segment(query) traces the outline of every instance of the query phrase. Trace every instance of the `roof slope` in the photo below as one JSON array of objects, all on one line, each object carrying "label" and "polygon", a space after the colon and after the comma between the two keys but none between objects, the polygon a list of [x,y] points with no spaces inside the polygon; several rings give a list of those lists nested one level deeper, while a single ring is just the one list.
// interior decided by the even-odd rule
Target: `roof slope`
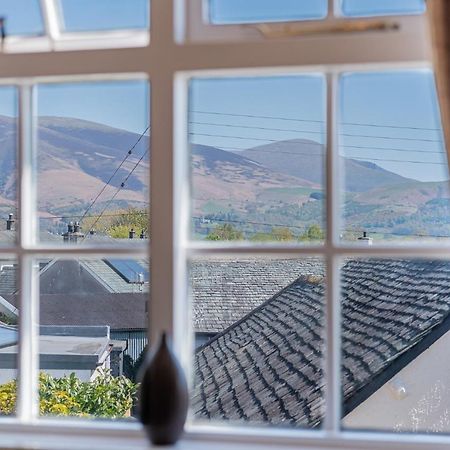
[{"label": "roof slope", "polygon": [[[80,326],[99,326],[108,325],[111,329],[134,328],[143,329],[148,327],[148,320],[146,308],[147,294],[143,293],[105,293],[80,293],[76,294],[66,293],[65,295],[55,294],[41,294],[40,299],[40,325]],[[18,295],[5,295],[6,300],[17,307],[18,301]]]},{"label": "roof slope", "polygon": [[203,258],[197,258],[190,264],[190,277],[193,300],[194,320],[195,332],[219,332],[229,327],[280,290],[291,283],[301,275],[324,275],[324,262],[319,258],[288,259],[284,258],[248,258],[236,260],[222,257],[221,259]]},{"label": "roof slope", "polygon": [[[192,401],[194,412],[200,418],[242,420],[276,424],[292,424],[311,427],[319,425],[323,417],[322,367],[324,285],[309,283],[305,277],[301,277],[196,352],[196,371],[195,388]],[[429,345],[449,328],[450,290],[450,262],[441,261],[373,260],[350,260],[343,268],[342,328],[343,366],[342,381],[345,402],[352,408],[356,406],[355,397],[360,402],[369,396],[387,372],[390,378],[408,362],[407,356],[420,351],[420,345],[426,338]]]}]

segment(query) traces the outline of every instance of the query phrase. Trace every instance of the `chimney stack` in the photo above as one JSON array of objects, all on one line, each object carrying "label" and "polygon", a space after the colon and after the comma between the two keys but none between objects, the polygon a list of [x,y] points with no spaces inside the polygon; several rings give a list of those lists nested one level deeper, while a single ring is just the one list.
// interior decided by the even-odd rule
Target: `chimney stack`
[{"label": "chimney stack", "polygon": [[11,231],[13,230],[15,221],[13,218],[13,214],[11,213],[10,212],[9,217],[6,222],[6,230]]},{"label": "chimney stack", "polygon": [[75,222],[75,225],[73,222],[69,222],[68,226],[67,227],[67,232],[63,234],[63,238],[64,242],[66,242],[77,243],[77,242],[79,238],[84,238],[84,235],[81,231],[81,227],[79,222]]},{"label": "chimney stack", "polygon": [[135,237],[135,231],[132,227],[129,231],[129,239],[134,239]]},{"label": "chimney stack", "polygon": [[361,244],[367,245],[371,245],[373,244],[373,240],[372,238],[368,236],[366,231],[364,231],[363,234],[363,236],[359,237],[358,240]]}]

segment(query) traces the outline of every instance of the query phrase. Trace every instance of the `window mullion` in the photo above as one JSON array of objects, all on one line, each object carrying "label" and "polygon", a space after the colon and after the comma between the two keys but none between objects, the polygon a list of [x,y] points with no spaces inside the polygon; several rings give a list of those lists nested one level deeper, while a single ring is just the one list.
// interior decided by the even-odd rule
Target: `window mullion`
[{"label": "window mullion", "polygon": [[174,312],[173,303],[174,281],[173,277],[174,265],[174,252],[173,231],[174,227],[173,212],[174,208],[173,171],[173,89],[172,73],[168,71],[162,71],[151,79],[151,167],[150,188],[151,256],[151,301],[149,305],[150,317],[150,335],[151,343],[155,341],[163,330],[172,333]]},{"label": "window mullion", "polygon": [[55,0],[41,0],[41,8],[42,14],[44,21],[46,33],[52,43],[60,37],[60,19],[59,6]]},{"label": "window mullion", "polygon": [[18,361],[19,373],[17,414],[20,420],[29,421],[38,415],[38,340],[39,336],[38,327],[38,277],[34,276],[34,263],[32,255],[27,255],[21,250],[35,243],[35,220],[34,207],[33,160],[34,133],[33,120],[33,86],[25,85],[20,87],[19,96],[19,147],[18,168],[20,177],[19,192],[19,253],[20,282],[19,289],[19,330]]},{"label": "window mullion", "polygon": [[335,253],[335,247],[338,241],[339,227],[339,205],[338,166],[339,162],[338,149],[337,111],[338,93],[338,75],[334,74],[327,74],[327,131],[326,172],[327,176],[326,185],[327,227],[327,236],[326,240],[327,252],[327,262],[326,266],[327,272],[326,305],[326,328],[325,332],[326,338],[325,383],[326,388],[325,401],[326,406],[324,428],[331,433],[336,433],[340,430],[341,402],[340,349],[340,332],[339,265],[339,258]]}]

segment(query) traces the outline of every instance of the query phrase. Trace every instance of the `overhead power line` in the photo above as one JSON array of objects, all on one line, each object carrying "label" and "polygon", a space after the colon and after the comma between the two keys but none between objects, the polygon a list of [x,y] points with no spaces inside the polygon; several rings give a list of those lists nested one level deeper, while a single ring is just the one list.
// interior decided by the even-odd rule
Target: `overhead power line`
[{"label": "overhead power line", "polygon": [[[418,164],[422,164],[439,165],[446,166],[448,162],[435,162],[415,160],[405,159],[390,159],[371,157],[372,156],[363,157],[347,155],[339,155],[349,159],[365,161],[397,162]],[[257,152],[260,153],[267,153],[279,155],[280,154],[285,154],[297,156],[302,155],[310,157],[324,157],[324,153],[316,154],[306,153],[300,152],[296,152],[281,150],[277,150],[276,153],[270,150],[258,149]],[[360,147],[361,149],[365,149],[365,147]]]},{"label": "overhead power line", "polygon": [[95,221],[86,234],[83,240],[83,241],[90,232],[95,229],[95,227],[103,215],[109,207],[121,190],[125,187],[126,183],[130,177],[134,172],[143,159],[147,154],[149,150],[147,149],[136,163],[132,169],[125,178],[119,187],[107,203]]},{"label": "overhead power line", "polygon": [[[255,126],[244,125],[228,124],[220,124],[216,123],[192,121],[188,123],[195,125],[208,126],[224,127],[231,128],[254,129],[268,131],[287,132],[291,133],[306,134],[314,134],[325,135],[326,131],[306,130],[282,129],[278,128]],[[341,136],[352,137],[371,138],[393,140],[403,140],[410,141],[427,142],[431,142],[442,143],[442,140],[420,138],[416,138],[393,136],[362,135],[358,134],[344,133],[339,133]]]},{"label": "overhead power line", "polygon": [[119,165],[96,196],[86,209],[84,213],[81,217],[80,221],[84,219],[88,213],[92,208],[99,198],[103,193],[114,177],[122,167],[127,160],[130,156],[145,134],[150,128],[150,124],[139,136],[135,143],[133,145],[126,153],[124,157]]},{"label": "overhead power line", "polygon": [[[191,113],[214,115],[223,116],[242,117],[263,119],[276,120],[299,122],[324,123],[326,122],[323,120],[308,119],[274,116],[269,116],[249,114],[227,113],[225,112],[209,111],[192,110]],[[421,130],[442,132],[442,128],[433,128],[414,126],[408,126],[385,124],[368,123],[352,122],[341,122],[340,125],[346,125],[381,128],[404,129]]]}]

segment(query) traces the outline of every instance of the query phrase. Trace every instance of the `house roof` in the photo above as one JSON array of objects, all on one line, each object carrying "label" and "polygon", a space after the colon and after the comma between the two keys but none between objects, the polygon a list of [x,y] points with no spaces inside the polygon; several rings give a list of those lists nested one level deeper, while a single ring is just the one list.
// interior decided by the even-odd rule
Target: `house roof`
[{"label": "house roof", "polygon": [[[91,326],[107,325],[112,329],[132,328],[146,329],[148,325],[146,307],[147,295],[127,293],[123,294],[109,293],[83,293],[73,294],[69,292],[64,295],[56,294],[41,294],[40,299],[40,325]],[[17,308],[18,295],[5,295],[5,299]]]},{"label": "house roof", "polygon": [[[194,318],[194,328],[196,332],[218,333],[231,325],[301,275],[323,275],[324,269],[320,259],[314,258],[295,259],[251,258],[236,260],[221,257],[221,259],[199,258],[192,262],[190,269],[192,287]],[[142,292],[148,292],[148,283],[143,286],[133,283],[128,283],[102,259],[54,259],[43,268],[40,275],[41,315],[48,324],[64,324],[83,325],[107,324],[114,328],[146,328],[147,316],[141,304],[137,309],[134,303],[127,300]],[[4,272],[0,271],[0,294],[8,300],[16,290],[15,278],[17,266],[6,267]],[[147,261],[137,260],[144,268],[148,265]],[[1,276],[6,276],[3,286]],[[104,312],[104,308],[110,308],[109,313]]]},{"label": "house roof", "polygon": [[[300,277],[198,350],[195,359],[195,386],[192,404],[198,418],[235,420],[277,424],[289,424],[312,427],[320,425],[323,415],[323,374],[322,367],[324,312],[324,284],[308,282],[307,277]],[[342,289],[342,383],[346,412],[354,408],[450,328],[450,261],[372,260],[349,260],[342,269],[343,284]]]},{"label": "house roof", "polygon": [[291,283],[301,275],[315,275],[324,276],[324,265],[321,259],[317,258],[290,259],[284,258],[269,258],[257,257],[240,259],[226,258],[222,256],[221,259],[197,258],[190,264],[190,274],[195,328],[196,332],[219,332],[230,326],[280,290]]},{"label": "house roof", "polygon": [[0,263],[0,295],[13,293],[16,289],[17,283],[17,265],[14,265],[12,261],[8,261],[2,260]]}]

